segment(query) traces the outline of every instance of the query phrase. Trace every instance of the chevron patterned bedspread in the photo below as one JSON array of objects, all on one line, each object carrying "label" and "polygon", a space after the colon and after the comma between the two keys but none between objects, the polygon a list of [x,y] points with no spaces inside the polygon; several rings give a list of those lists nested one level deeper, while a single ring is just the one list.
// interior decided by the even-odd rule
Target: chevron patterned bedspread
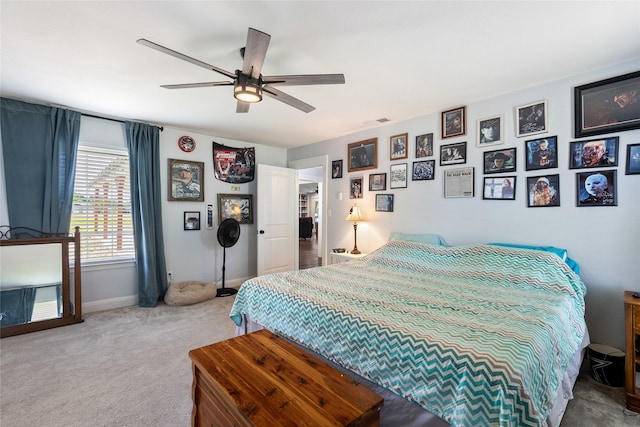
[{"label": "chevron patterned bedspread", "polygon": [[580,278],[556,255],[544,252],[483,245],[444,247],[395,240],[359,260],[305,270],[267,275],[246,281],[239,290],[230,314],[234,322],[240,326],[243,313],[265,327],[287,337],[436,414],[454,426],[543,426],[570,360],[579,347],[586,329],[584,321],[584,296],[587,290]]}]

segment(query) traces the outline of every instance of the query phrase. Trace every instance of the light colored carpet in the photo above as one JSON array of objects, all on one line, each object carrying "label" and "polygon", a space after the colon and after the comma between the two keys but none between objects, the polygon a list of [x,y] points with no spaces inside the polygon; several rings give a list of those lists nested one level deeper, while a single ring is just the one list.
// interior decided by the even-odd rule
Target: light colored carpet
[{"label": "light colored carpet", "polygon": [[[192,374],[188,350],[233,337],[234,325],[228,317],[234,296],[218,298],[189,306],[169,306],[162,304],[154,308],[130,307],[85,315],[85,323],[0,340],[0,426],[5,427],[91,427],[95,426],[134,427],[185,427],[190,426]],[[607,387],[593,381],[585,371],[576,384],[574,400],[569,403],[562,427],[607,427],[640,426],[640,416],[624,409],[624,389]]]}]

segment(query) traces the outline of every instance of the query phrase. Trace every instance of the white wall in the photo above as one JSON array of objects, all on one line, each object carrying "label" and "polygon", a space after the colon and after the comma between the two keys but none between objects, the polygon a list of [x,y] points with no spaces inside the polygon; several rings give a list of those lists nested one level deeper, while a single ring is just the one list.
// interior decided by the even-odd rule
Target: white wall
[{"label": "white wall", "polygon": [[[364,252],[370,252],[384,243],[391,231],[412,232],[430,232],[442,235],[450,245],[496,242],[549,245],[566,248],[581,267],[581,275],[588,289],[586,300],[586,317],[593,341],[624,348],[623,291],[629,289],[640,290],[638,271],[640,248],[640,175],[625,175],[626,144],[640,143],[640,130],[616,133],[620,138],[617,174],[618,207],[576,207],[576,170],[569,170],[569,142],[573,140],[573,87],[638,70],[640,66],[637,61],[485,100],[467,103],[467,134],[463,137],[440,139],[440,113],[438,113],[388,125],[288,151],[289,161],[326,154],[330,161],[343,159],[344,169],[343,178],[328,180],[328,247],[353,248],[353,226],[343,220],[354,200],[349,198],[349,178],[363,176],[364,198],[356,201],[368,218],[358,226],[358,248]],[[394,213],[375,212],[375,192],[368,192],[368,175],[372,173],[389,172],[389,137],[406,131],[409,135],[409,158],[392,163],[409,163],[408,188],[385,191],[395,195]],[[517,184],[515,201],[496,201],[482,200],[483,152],[503,148],[517,147]],[[514,107],[547,99],[549,112],[549,133],[525,138],[516,138],[514,128]],[[560,174],[561,207],[528,208],[525,193],[526,176]],[[524,171],[524,141],[545,136],[558,135],[558,168],[539,171]],[[411,166],[415,158],[415,136],[434,132],[434,147],[436,163],[435,179],[431,181],[410,181]],[[475,198],[443,198],[443,170],[472,165],[475,169]],[[354,173],[347,173],[347,144],[374,137],[378,138],[378,169]],[[476,120],[500,114],[504,115],[506,143],[481,149],[476,147]],[[467,141],[467,164],[440,168],[438,157],[439,145]],[[341,201],[337,195],[341,192],[343,196]]]}]

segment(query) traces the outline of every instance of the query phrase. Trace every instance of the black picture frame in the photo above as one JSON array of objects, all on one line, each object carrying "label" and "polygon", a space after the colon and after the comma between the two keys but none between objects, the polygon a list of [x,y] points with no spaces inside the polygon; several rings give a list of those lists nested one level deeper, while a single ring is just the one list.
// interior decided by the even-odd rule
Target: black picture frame
[{"label": "black picture frame", "polygon": [[576,206],[581,207],[610,206],[617,206],[617,169],[610,169],[608,170],[601,170],[589,172],[580,172],[576,173]]},{"label": "black picture frame", "polygon": [[348,172],[352,172],[378,168],[377,167],[377,137],[365,140],[348,144],[348,151],[347,155],[348,161]]},{"label": "black picture frame", "polygon": [[443,139],[466,135],[466,106],[460,107],[448,110],[441,113],[441,138]]},{"label": "black picture frame", "polygon": [[413,162],[412,173],[412,181],[430,180],[434,180],[435,174],[435,160],[428,160],[424,161],[417,161]]},{"label": "black picture frame", "polygon": [[185,211],[183,219],[184,227],[184,231],[193,231],[200,230],[200,211]]},{"label": "black picture frame", "polygon": [[575,87],[574,92],[574,133],[576,138],[586,137],[635,129],[640,129],[640,71],[626,74]]},{"label": "black picture frame", "polygon": [[627,147],[626,165],[625,174],[627,175],[640,174],[640,144],[628,144]]},{"label": "black picture frame", "polygon": [[167,187],[168,193],[168,201],[179,201],[200,202],[204,202],[204,162],[199,162],[176,159],[168,159],[168,183]]},{"label": "black picture frame", "polygon": [[336,179],[344,177],[343,176],[343,161],[341,158],[340,160],[336,160],[332,161],[332,179]]},{"label": "black picture frame", "polygon": [[546,100],[544,101],[540,101],[516,107],[516,137],[521,137],[548,132],[548,104]]},{"label": "black picture frame", "polygon": [[525,168],[527,171],[532,170],[549,169],[558,167],[557,151],[558,147],[556,135],[547,137],[529,140],[525,141]]},{"label": "black picture frame", "polygon": [[394,164],[390,165],[390,189],[407,188],[407,163],[403,163],[399,164]]},{"label": "black picture frame", "polygon": [[491,177],[483,177],[483,200],[516,200],[516,183],[517,175],[507,175],[509,176]]},{"label": "black picture frame", "polygon": [[531,176],[527,178],[527,207],[551,207],[560,206],[560,183],[559,174],[555,174],[553,175]]},{"label": "black picture frame", "polygon": [[217,194],[218,204],[218,223],[221,224],[223,220],[230,218],[234,218],[241,224],[253,224],[253,195],[249,194]]},{"label": "black picture frame", "polygon": [[467,157],[467,141],[463,142],[455,143],[451,144],[441,145],[440,150],[440,166],[445,166],[449,165],[462,164],[466,163]]},{"label": "black picture frame", "polygon": [[415,158],[420,158],[433,156],[434,151],[433,148],[433,133],[429,133],[417,136],[416,137]]},{"label": "black picture frame", "polygon": [[387,173],[377,173],[375,174],[369,174],[369,191],[382,191],[386,190],[387,186]]},{"label": "black picture frame", "polygon": [[390,136],[390,161],[408,158],[408,133],[401,134]]},{"label": "black picture frame", "polygon": [[618,166],[618,157],[619,137],[613,137],[570,142],[570,150],[569,165],[570,169],[577,169],[603,167]]},{"label": "black picture frame", "polygon": [[505,173],[516,172],[516,156],[517,150],[514,146],[513,148],[489,151],[483,152],[483,173],[486,174]]},{"label": "black picture frame", "polygon": [[394,208],[394,194],[376,194],[375,211],[382,212],[393,212]]}]

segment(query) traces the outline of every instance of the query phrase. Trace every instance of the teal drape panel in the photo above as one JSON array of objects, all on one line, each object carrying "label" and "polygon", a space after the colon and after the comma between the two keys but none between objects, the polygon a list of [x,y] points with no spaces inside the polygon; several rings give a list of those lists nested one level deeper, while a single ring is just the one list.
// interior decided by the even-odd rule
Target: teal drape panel
[{"label": "teal drape panel", "polygon": [[0,118],[9,222],[12,227],[28,227],[50,233],[69,233],[70,223],[81,113],[74,111],[23,102],[0,97]]},{"label": "teal drape panel", "polygon": [[125,127],[130,163],[132,209],[136,255],[136,263],[138,282],[139,306],[144,307],[154,307],[163,296],[167,288],[167,282],[162,225],[159,141],[159,128],[141,123],[126,122]]}]

